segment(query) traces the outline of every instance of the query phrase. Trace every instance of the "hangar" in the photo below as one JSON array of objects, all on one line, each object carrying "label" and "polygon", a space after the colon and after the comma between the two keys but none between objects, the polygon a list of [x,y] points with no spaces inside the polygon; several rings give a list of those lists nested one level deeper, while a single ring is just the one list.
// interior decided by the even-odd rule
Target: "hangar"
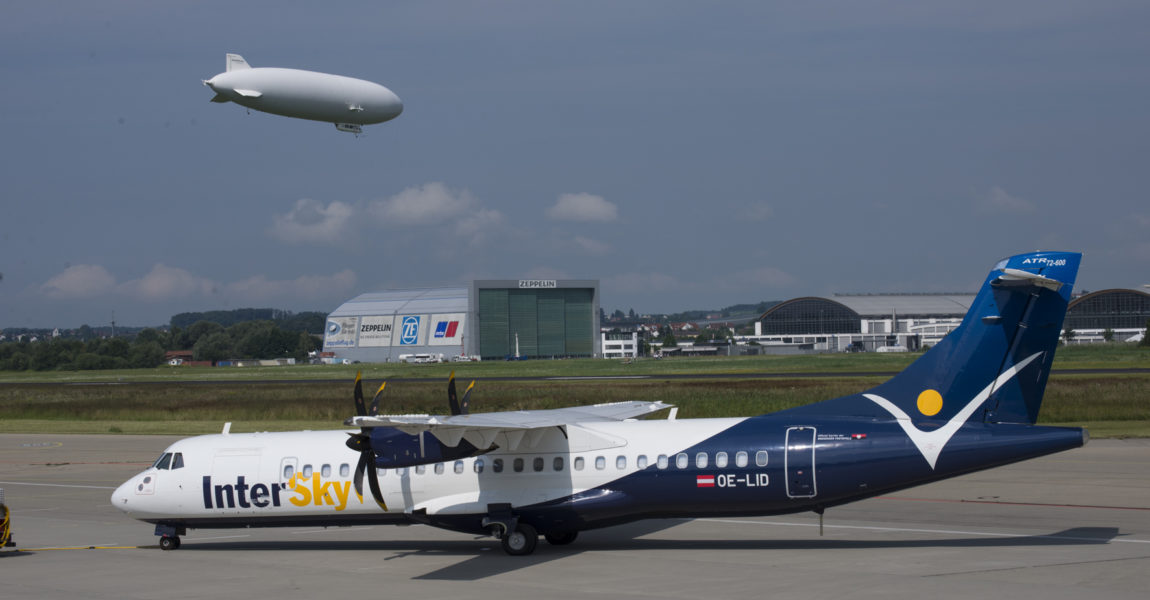
[{"label": "hangar", "polygon": [[933,345],[958,325],[974,300],[975,294],[836,294],[833,298],[805,297],[785,301],[770,308],[757,319],[755,341],[763,345],[800,346],[800,350],[815,351],[875,350],[885,347],[898,347],[916,351],[922,345]]},{"label": "hangar", "polygon": [[325,327],[323,350],[335,359],[363,362],[425,361],[451,360],[456,357],[478,357],[483,359],[592,357],[601,355],[599,336],[599,284],[597,280],[477,280],[467,287],[426,288],[369,292],[346,301],[329,314]]},{"label": "hangar", "polygon": [[[924,345],[934,345],[957,326],[975,299],[975,294],[836,294],[832,298],[806,297],[791,299],[771,307],[757,319],[755,336],[744,336],[766,346],[773,345],[805,352],[860,350],[873,351],[892,346],[915,350]],[[1150,320],[1150,293],[1129,289],[1110,289],[1080,294],[1069,303],[1063,332],[1072,331],[1067,341],[1072,343],[1139,340]]]},{"label": "hangar", "polygon": [[1150,294],[1138,290],[1124,289],[1108,289],[1080,295],[1069,303],[1063,331],[1069,330],[1074,332],[1069,341],[1080,343],[1104,341],[1128,341],[1144,333],[1150,318]]}]

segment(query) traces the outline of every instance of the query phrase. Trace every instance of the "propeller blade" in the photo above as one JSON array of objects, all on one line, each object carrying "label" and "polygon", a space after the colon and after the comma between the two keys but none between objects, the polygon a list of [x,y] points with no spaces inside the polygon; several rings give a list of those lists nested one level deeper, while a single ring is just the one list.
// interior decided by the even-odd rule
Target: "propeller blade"
[{"label": "propeller blade", "polygon": [[370,408],[369,416],[377,416],[378,414],[379,403],[381,396],[384,391],[386,384],[386,380],[384,380],[375,394],[371,403]]},{"label": "propeller blade", "polygon": [[383,499],[379,484],[377,470],[374,464],[371,464],[368,471],[370,488],[373,496],[378,505],[386,511],[387,507]]},{"label": "propeller blade", "polygon": [[462,400],[460,404],[460,414],[465,415],[469,414],[469,408],[470,396],[473,389],[476,381],[472,380],[466,390]]},{"label": "propeller blade", "polygon": [[354,396],[357,416],[365,416],[366,412],[362,387],[362,381],[361,372],[357,372],[354,391]]},{"label": "propeller blade", "polygon": [[448,396],[451,416],[457,415],[461,414],[460,407],[457,396],[454,371],[452,371],[449,377],[448,392]]},{"label": "propeller blade", "polygon": [[369,460],[370,452],[361,452],[360,458],[355,470],[353,482],[355,490],[358,496],[362,498],[363,494],[363,479],[365,469]]}]

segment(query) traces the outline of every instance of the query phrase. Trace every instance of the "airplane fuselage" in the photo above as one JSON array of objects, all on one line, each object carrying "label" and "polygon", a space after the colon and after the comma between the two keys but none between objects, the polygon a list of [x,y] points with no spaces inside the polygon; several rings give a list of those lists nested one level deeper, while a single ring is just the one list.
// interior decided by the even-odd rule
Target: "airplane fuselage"
[{"label": "airplane fuselage", "polygon": [[907,435],[895,421],[840,419],[789,421],[782,414],[740,419],[653,420],[580,424],[549,432],[534,447],[409,468],[379,470],[385,509],[366,494],[360,498],[351,483],[358,454],[345,447],[346,431],[234,434],[195,437],[175,443],[164,452],[181,455],[182,468],[150,468],[115,490],[113,504],[136,519],[172,527],[213,528],[288,525],[344,525],[418,522],[471,533],[485,533],[484,517],[501,506],[513,507],[518,517],[542,532],[592,529],[647,518],[774,514],[816,510],[960,474],[1080,446],[1085,442],[1082,429],[967,423],[950,439],[942,459],[933,469],[919,452],[908,452]]}]

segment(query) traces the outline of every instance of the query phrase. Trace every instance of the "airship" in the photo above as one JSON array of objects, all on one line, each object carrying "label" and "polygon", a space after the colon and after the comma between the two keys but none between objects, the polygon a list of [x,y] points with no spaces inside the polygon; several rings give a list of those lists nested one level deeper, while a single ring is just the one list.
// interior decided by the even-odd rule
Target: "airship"
[{"label": "airship", "polygon": [[403,105],[399,97],[389,89],[376,83],[350,77],[304,70],[281,68],[252,68],[239,54],[226,54],[226,71],[202,82],[217,94],[210,101],[220,103],[231,102],[262,112],[296,118],[333,123],[338,130],[358,134],[362,133],[362,126],[385,122],[395,118],[401,114]]}]

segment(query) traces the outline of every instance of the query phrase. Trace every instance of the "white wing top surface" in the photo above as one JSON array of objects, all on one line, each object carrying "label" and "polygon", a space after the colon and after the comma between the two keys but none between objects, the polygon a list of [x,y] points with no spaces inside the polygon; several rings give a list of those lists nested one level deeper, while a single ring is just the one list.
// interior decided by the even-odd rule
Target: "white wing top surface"
[{"label": "white wing top surface", "polygon": [[554,409],[522,411],[509,411],[448,416],[440,415],[386,415],[353,417],[345,421],[345,425],[363,428],[392,427],[412,435],[429,432],[445,444],[454,447],[464,438],[480,448],[488,447],[500,433],[506,436],[512,446],[518,446],[518,442],[531,431],[555,427],[564,428],[568,425],[586,422],[620,421],[653,413],[673,406],[660,402],[631,401]]}]

